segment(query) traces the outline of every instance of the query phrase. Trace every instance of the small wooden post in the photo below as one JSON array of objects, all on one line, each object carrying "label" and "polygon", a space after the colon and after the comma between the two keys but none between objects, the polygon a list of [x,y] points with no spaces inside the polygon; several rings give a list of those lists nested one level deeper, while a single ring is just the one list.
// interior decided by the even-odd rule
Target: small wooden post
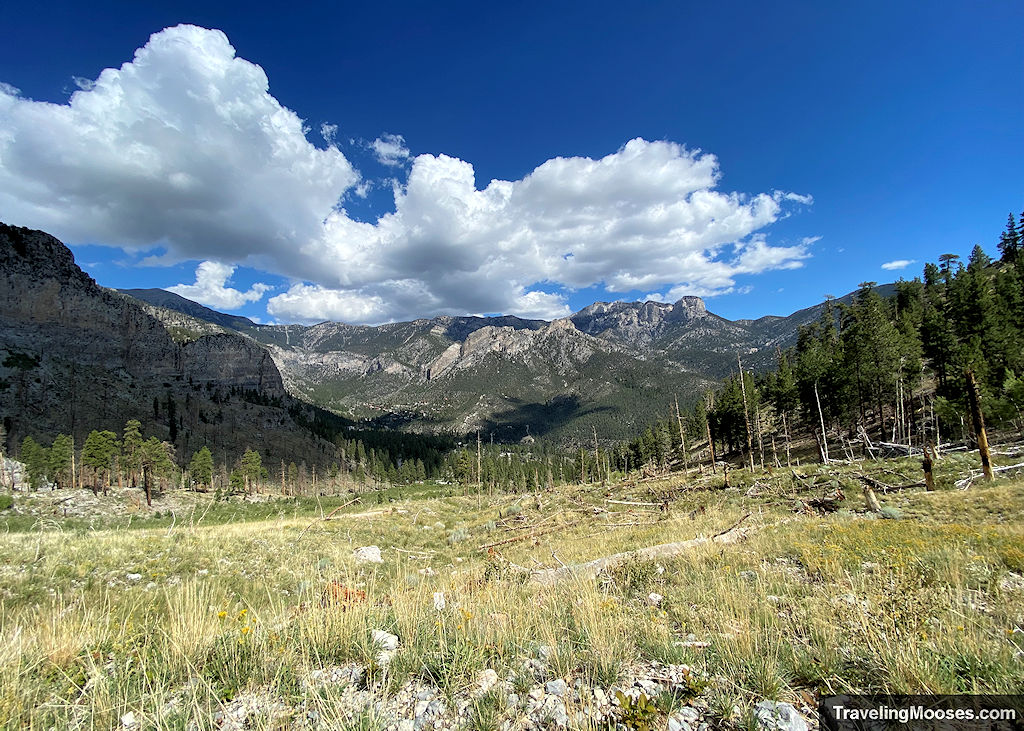
[{"label": "small wooden post", "polygon": [[978,386],[972,369],[967,369],[965,373],[968,387],[968,394],[974,427],[984,475],[986,481],[994,480],[986,431],[980,404],[980,396]]},{"label": "small wooden post", "polygon": [[864,482],[863,487],[863,491],[868,509],[878,514],[882,514],[882,509],[875,493],[871,486]]},{"label": "small wooden post", "polygon": [[923,451],[924,457],[922,461],[922,466],[924,471],[926,487],[926,491],[935,491],[933,471],[933,460],[931,450],[932,448],[930,443],[926,443],[923,447]]}]

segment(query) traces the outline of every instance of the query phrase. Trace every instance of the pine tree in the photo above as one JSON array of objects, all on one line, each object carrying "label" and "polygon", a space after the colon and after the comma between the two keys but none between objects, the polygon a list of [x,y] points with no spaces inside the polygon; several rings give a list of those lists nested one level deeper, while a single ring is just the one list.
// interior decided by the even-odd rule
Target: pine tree
[{"label": "pine tree", "polygon": [[213,472],[213,460],[212,455],[208,447],[204,446],[194,454],[190,462],[188,470],[193,481],[201,487],[208,488],[212,480]]},{"label": "pine tree", "polygon": [[158,478],[165,477],[175,468],[171,455],[173,451],[173,446],[166,442],[162,442],[155,437],[151,437],[140,445],[138,452],[139,463],[143,474],[143,482],[148,506],[152,506],[152,495],[154,482]]},{"label": "pine tree", "polygon": [[34,489],[39,489],[47,483],[49,462],[48,450],[40,445],[30,436],[26,436],[22,442],[20,452],[20,461],[24,464],[30,486]]},{"label": "pine tree", "polygon": [[[1017,259],[1021,246],[1021,237],[1024,232],[1018,230],[1012,212],[1008,218],[1006,229],[1001,235],[998,247],[1001,253],[1001,261],[1013,264]],[[1021,220],[1022,229],[1024,227],[1024,213],[1022,213]]]},{"label": "pine tree", "polygon": [[263,470],[261,458],[259,453],[251,449],[247,448],[240,462],[240,470],[245,480],[245,488],[247,493],[251,491],[252,487],[261,479]]},{"label": "pine tree", "polygon": [[70,479],[74,454],[74,440],[70,435],[60,434],[54,440],[48,454],[48,471],[54,481],[56,488],[66,487],[66,481]]},{"label": "pine tree", "polygon": [[127,421],[122,433],[122,455],[121,466],[127,477],[131,487],[137,487],[137,473],[141,465],[141,449],[143,442],[141,431],[141,423],[135,419]]},{"label": "pine tree", "polygon": [[861,286],[853,306],[845,310],[843,321],[842,344],[842,369],[849,376],[852,389],[856,396],[857,410],[861,424],[867,425],[866,413],[868,408],[874,407],[876,418],[884,439],[884,404],[893,402],[900,368],[897,332],[891,321],[885,304],[874,289],[875,282],[864,282]]},{"label": "pine tree", "polygon": [[100,484],[106,495],[110,475],[113,469],[119,446],[117,435],[109,430],[99,431],[93,430],[87,437],[83,447],[81,457],[83,465],[92,468],[94,477],[94,492],[98,492]]}]

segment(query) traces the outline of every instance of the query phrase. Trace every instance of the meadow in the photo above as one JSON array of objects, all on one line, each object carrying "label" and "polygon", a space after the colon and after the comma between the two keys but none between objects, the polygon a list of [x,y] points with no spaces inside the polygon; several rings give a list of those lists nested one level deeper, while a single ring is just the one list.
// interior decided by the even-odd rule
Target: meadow
[{"label": "meadow", "polygon": [[[952,483],[974,464],[970,456],[945,456],[937,465],[938,490],[878,491],[884,514],[866,511],[858,473],[897,487],[920,480],[920,461],[907,459],[765,471],[730,471],[728,489],[718,475],[669,475],[653,480],[570,486],[520,495],[465,494],[461,486],[428,484],[386,493],[316,499],[272,497],[254,504],[195,496],[189,513],[163,511],[158,497],[151,512],[86,519],[39,515],[61,492],[14,495],[14,503],[36,511],[0,512],[0,716],[9,728],[614,728],[664,728],[668,716],[693,707],[695,728],[755,728],[755,704],[765,699],[790,702],[810,719],[821,696],[860,691],[903,693],[1011,693],[1024,686],[1024,482],[1011,477],[958,490]],[[742,520],[747,538],[729,545],[708,543],[662,561],[626,561],[593,580],[572,579],[549,586],[532,581],[529,572],[648,546],[718,534]],[[833,512],[813,511],[807,502],[843,493]],[[355,550],[379,546],[382,563],[359,561]]]}]

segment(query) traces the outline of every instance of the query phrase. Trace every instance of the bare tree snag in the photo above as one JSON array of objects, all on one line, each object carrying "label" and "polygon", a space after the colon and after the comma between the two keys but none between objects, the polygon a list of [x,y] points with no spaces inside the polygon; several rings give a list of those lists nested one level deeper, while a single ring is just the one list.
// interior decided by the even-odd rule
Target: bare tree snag
[{"label": "bare tree snag", "polygon": [[716,471],[716,460],[715,449],[710,426],[712,413],[714,408],[714,393],[710,391],[705,393],[705,424],[708,443],[710,463],[713,475]]},{"label": "bare tree snag", "polygon": [[826,451],[823,442],[821,433],[816,427],[813,431],[816,443],[819,453],[819,458],[824,465],[829,463]]},{"label": "bare tree snag", "polygon": [[750,516],[749,512],[727,530],[709,537],[702,536],[686,541],[659,545],[616,554],[584,563],[533,571],[531,577],[532,581],[545,585],[552,585],[571,578],[594,579],[603,571],[632,560],[653,560],[673,557],[703,545],[714,544],[725,545],[738,542],[755,528],[740,528],[741,524]]},{"label": "bare tree snag", "polygon": [[814,389],[815,397],[818,410],[821,429],[821,439],[819,445],[821,452],[823,464],[829,464],[828,448],[827,443],[825,425],[823,417],[823,413],[818,392],[818,384],[815,380]]},{"label": "bare tree snag", "polygon": [[981,458],[983,472],[986,481],[992,481],[994,477],[992,469],[989,447],[980,402],[980,396],[978,386],[972,369],[967,369],[965,373],[967,381],[968,393],[972,415],[973,424],[976,435],[978,447]]},{"label": "bare tree snag", "polygon": [[685,435],[678,402],[678,397],[676,396],[674,400],[675,402],[675,407],[677,423],[681,442],[681,449],[684,465],[684,471],[688,473],[688,460]]},{"label": "bare tree snag", "polygon": [[481,458],[481,442],[479,430],[477,430],[476,438],[477,444],[477,482],[480,486],[480,489],[482,489],[482,481]]},{"label": "bare tree snag", "polygon": [[715,449],[710,428],[710,417],[706,422],[706,426],[709,449],[709,457],[713,475],[716,471],[716,460]]},{"label": "bare tree snag", "polygon": [[739,353],[737,353],[737,359],[738,367],[744,411],[745,425],[747,445],[747,451],[749,458],[750,471],[755,472],[751,429],[748,404],[745,387],[745,382]]},{"label": "bare tree snag", "polygon": [[788,424],[785,412],[784,410],[781,414],[783,424],[786,450],[787,463],[787,467],[792,467],[791,454],[791,445],[790,436],[788,428]]}]

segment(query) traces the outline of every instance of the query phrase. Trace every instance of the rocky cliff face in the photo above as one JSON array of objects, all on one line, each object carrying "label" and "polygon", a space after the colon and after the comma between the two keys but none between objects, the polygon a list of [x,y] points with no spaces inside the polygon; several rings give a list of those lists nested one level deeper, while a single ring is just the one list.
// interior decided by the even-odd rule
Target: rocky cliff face
[{"label": "rocky cliff face", "polygon": [[128,418],[139,418],[147,432],[167,440],[173,433],[186,456],[203,444],[219,448],[222,458],[249,445],[270,453],[285,445],[314,460],[326,448],[309,434],[300,432],[287,416],[288,398],[281,375],[267,350],[251,339],[227,332],[207,334],[177,342],[166,327],[133,299],[100,287],[75,265],[72,253],[55,238],[42,232],[0,224],[0,412],[13,445],[27,434],[44,439],[61,432],[72,434],[80,445],[90,429],[120,429]]}]

